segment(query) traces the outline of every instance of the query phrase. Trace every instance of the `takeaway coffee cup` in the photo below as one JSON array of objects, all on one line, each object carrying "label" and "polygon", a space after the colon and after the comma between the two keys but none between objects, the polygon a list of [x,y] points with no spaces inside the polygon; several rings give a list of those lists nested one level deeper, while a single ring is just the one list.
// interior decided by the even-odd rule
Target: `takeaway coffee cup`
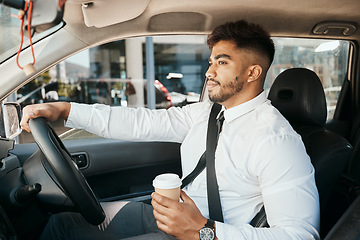
[{"label": "takeaway coffee cup", "polygon": [[177,174],[169,173],[165,173],[167,174],[162,174],[157,176],[153,181],[153,185],[155,189],[155,193],[156,192],[161,195],[165,196],[174,200],[179,201],[180,195],[180,187],[182,183],[181,180]]}]

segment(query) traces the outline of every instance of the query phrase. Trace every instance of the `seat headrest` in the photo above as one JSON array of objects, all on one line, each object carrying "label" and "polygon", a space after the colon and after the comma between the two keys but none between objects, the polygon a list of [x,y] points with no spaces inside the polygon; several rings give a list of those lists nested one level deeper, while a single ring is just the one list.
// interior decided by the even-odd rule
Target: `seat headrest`
[{"label": "seat headrest", "polygon": [[272,103],[290,123],[323,126],[325,123],[327,115],[327,109],[325,95],[320,79],[313,71],[303,68],[291,68],[293,69],[288,69],[278,75],[271,88],[268,97]]}]

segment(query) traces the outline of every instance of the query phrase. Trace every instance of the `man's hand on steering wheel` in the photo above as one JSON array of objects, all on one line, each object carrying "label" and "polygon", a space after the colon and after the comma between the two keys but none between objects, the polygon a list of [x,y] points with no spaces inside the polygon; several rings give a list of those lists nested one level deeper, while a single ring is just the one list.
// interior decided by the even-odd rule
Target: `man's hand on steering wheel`
[{"label": "man's hand on steering wheel", "polygon": [[26,132],[31,132],[30,128],[29,127],[29,120],[32,119],[40,117],[44,117],[45,118],[49,121],[54,121],[60,118],[66,120],[67,120],[68,116],[70,112],[71,104],[66,102],[57,102],[55,103],[49,103],[30,105],[26,106],[23,110],[23,115],[20,124],[22,129],[28,131]]}]

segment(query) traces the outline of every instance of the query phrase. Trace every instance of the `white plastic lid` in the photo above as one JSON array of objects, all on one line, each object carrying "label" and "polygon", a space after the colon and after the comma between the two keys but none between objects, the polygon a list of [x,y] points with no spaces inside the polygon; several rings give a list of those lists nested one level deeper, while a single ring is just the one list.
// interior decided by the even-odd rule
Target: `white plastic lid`
[{"label": "white plastic lid", "polygon": [[167,174],[162,174],[157,176],[153,181],[153,186],[160,189],[169,189],[176,188],[181,186],[182,182],[178,175],[177,174],[169,173],[165,173]]}]

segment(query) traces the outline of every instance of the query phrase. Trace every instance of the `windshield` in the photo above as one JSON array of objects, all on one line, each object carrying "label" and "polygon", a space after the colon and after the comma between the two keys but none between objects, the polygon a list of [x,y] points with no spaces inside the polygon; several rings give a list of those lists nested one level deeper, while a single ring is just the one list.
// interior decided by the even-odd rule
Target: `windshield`
[{"label": "windshield", "polygon": [[[17,53],[20,45],[21,36],[20,35],[20,21],[17,17],[19,10],[5,6],[0,3],[0,63],[1,63],[10,57]],[[32,41],[35,42],[40,39],[44,37],[57,30],[62,24],[43,32],[34,35]],[[26,33],[24,35],[24,39],[23,48],[29,46],[29,40]]]}]

